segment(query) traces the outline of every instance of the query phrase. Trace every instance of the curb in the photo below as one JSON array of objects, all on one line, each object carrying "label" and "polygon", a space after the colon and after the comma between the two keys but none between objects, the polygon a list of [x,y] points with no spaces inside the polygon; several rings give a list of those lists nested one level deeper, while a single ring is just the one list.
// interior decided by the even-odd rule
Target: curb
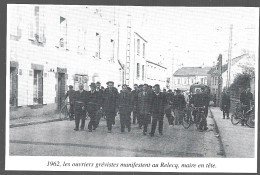
[{"label": "curb", "polygon": [[218,155],[222,155],[222,156],[226,157],[226,152],[225,152],[223,143],[220,135],[217,123],[215,120],[214,116],[211,110],[211,108],[209,108],[209,110],[213,120],[215,127],[217,135],[218,133],[218,138],[220,145],[220,153],[219,151]]},{"label": "curb", "polygon": [[46,123],[58,121],[62,121],[62,119],[50,119],[52,120],[38,121],[32,122],[22,123],[16,124],[12,124],[9,126],[10,128],[19,127],[31,125],[41,124]]}]

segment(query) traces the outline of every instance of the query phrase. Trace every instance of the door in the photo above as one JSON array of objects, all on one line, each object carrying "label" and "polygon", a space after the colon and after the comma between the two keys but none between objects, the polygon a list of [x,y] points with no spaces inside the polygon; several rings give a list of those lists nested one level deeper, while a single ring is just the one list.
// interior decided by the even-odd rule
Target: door
[{"label": "door", "polygon": [[10,102],[10,106],[17,106],[17,96],[18,94],[17,95],[18,90],[17,92],[18,86],[18,81],[17,68],[15,67],[10,67],[10,99],[8,100],[10,100],[9,104]]},{"label": "door", "polygon": [[63,100],[64,102],[65,96],[65,73],[58,73],[58,93],[57,91],[58,99],[57,97],[58,101],[58,110],[60,110],[62,105]]}]

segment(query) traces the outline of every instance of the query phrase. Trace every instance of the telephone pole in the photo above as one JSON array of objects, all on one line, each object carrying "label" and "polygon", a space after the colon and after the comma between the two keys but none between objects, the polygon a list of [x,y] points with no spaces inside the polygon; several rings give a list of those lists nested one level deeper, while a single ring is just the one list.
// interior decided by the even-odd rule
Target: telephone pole
[{"label": "telephone pole", "polygon": [[227,80],[227,88],[231,87],[230,86],[230,75],[231,71],[232,57],[231,59],[232,55],[232,32],[233,26],[231,23],[230,27],[230,31],[229,42],[228,59],[228,65]]}]

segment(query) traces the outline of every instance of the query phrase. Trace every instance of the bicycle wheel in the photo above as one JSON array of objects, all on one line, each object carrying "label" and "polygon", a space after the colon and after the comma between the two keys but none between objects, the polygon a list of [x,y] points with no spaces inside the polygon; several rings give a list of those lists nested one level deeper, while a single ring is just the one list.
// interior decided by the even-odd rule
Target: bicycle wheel
[{"label": "bicycle wheel", "polygon": [[231,121],[233,125],[237,125],[240,121],[241,123],[241,118],[236,114],[235,113],[231,115]]},{"label": "bicycle wheel", "polygon": [[182,124],[185,129],[187,129],[191,126],[192,122],[192,120],[191,116],[186,113],[185,113],[183,117],[183,121]]},{"label": "bicycle wheel", "polygon": [[254,128],[255,126],[255,117],[254,113],[250,113],[246,123],[246,125],[250,127],[250,128]]},{"label": "bicycle wheel", "polygon": [[203,115],[202,117],[203,114],[199,113],[197,113],[197,114],[196,118],[195,121],[196,119],[195,124],[197,129],[199,129],[200,124],[202,120]]},{"label": "bicycle wheel", "polygon": [[62,107],[59,114],[59,118],[62,120],[67,119],[68,113],[66,105]]}]

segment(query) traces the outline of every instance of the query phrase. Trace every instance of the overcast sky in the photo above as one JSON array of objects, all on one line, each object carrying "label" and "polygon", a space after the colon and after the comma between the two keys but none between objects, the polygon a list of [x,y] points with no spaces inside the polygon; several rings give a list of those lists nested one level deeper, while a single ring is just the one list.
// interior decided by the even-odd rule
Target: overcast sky
[{"label": "overcast sky", "polygon": [[243,49],[258,53],[259,13],[259,9],[255,8],[235,7],[231,8],[225,7],[147,7],[119,7],[121,21],[125,20],[126,13],[130,13],[132,17],[132,25],[148,42],[147,58],[153,60],[158,60],[159,55],[164,55],[166,64],[170,63],[169,56],[173,57],[185,66],[200,66],[204,63],[205,66],[212,66],[213,61],[215,61],[221,52],[225,61],[228,53],[230,30],[230,25],[233,24],[232,37],[232,57],[241,55]]}]

